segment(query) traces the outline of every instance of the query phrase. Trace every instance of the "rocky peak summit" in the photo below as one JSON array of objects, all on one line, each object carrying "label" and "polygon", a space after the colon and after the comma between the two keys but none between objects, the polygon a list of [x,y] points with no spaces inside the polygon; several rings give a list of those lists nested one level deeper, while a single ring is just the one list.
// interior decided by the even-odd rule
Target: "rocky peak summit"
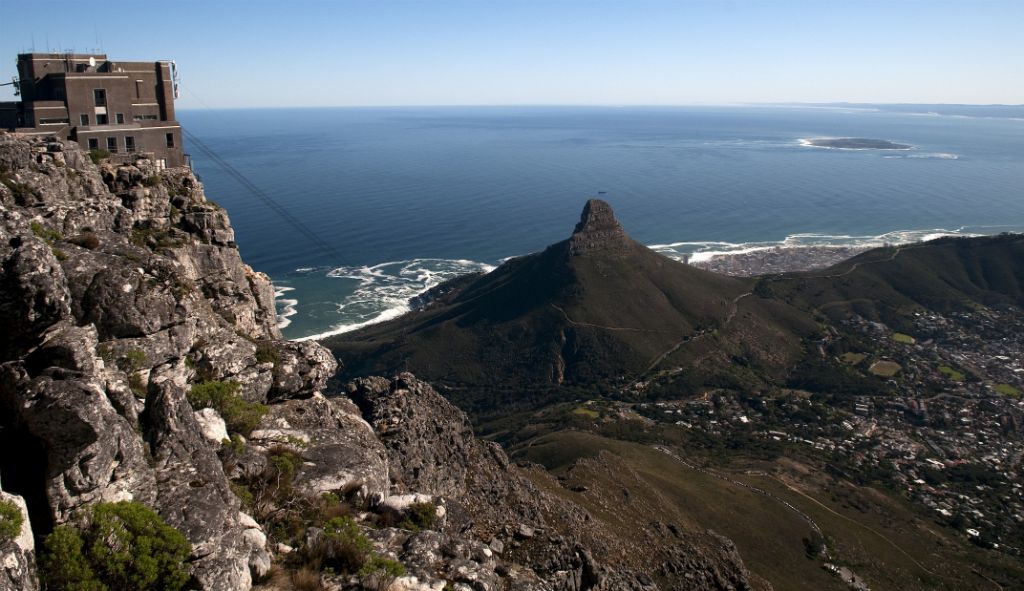
[{"label": "rocky peak summit", "polygon": [[605,201],[598,199],[592,199],[587,201],[580,218],[569,241],[570,255],[579,255],[598,250],[621,250],[629,245],[629,238],[616,218],[610,205]]}]

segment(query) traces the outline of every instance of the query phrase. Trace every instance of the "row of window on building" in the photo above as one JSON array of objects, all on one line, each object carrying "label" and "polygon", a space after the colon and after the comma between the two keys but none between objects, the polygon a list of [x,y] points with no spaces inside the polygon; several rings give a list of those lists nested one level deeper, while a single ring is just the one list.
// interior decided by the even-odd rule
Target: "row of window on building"
[{"label": "row of window on building", "polygon": [[[39,125],[49,125],[68,124],[70,119],[64,118],[39,118]],[[142,121],[153,121],[158,120],[158,116],[154,114],[133,115],[133,120],[137,122]],[[109,119],[107,114],[95,114],[96,125],[105,125],[109,124]],[[90,126],[90,118],[88,114],[80,114],[80,125],[85,126]],[[116,124],[125,124],[125,117],[123,113],[115,113],[115,120]]]},{"label": "row of window on building", "polygon": [[[106,137],[106,151],[113,153],[118,153],[120,149],[117,137]],[[124,136],[124,151],[127,153],[132,153],[136,151],[136,144],[134,136]],[[88,147],[90,151],[100,150],[100,138],[88,138]],[[167,133],[165,139],[166,143],[166,147],[171,148],[175,147],[174,133]]]}]

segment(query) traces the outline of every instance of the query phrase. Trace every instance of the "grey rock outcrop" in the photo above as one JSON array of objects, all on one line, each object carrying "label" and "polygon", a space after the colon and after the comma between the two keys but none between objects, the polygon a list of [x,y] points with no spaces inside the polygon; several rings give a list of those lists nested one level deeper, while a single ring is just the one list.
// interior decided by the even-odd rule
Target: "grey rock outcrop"
[{"label": "grey rock outcrop", "polygon": [[9,494],[0,490],[0,503],[16,508],[20,513],[22,522],[18,533],[9,539],[0,538],[0,591],[36,591],[40,588],[36,571],[35,548],[32,530],[26,504],[22,497]]},{"label": "grey rock outcrop", "polygon": [[617,220],[611,207],[607,202],[597,199],[592,199],[587,202],[581,215],[581,219],[569,240],[569,251],[571,255],[579,255],[598,250],[611,250],[624,249],[628,247],[630,240],[622,227]]},{"label": "grey rock outcrop", "polygon": [[250,444],[268,449],[278,446],[290,448],[301,455],[304,462],[296,477],[296,487],[309,493],[339,492],[373,504],[381,501],[388,493],[389,487],[387,454],[382,444],[351,402],[343,398],[326,398],[319,393],[309,398],[290,400],[271,406],[270,411],[250,437]]},{"label": "grey rock outcrop", "polygon": [[[43,535],[91,503],[130,500],[151,505],[168,523],[182,531],[192,545],[191,574],[201,589],[243,590],[269,570],[271,559],[262,529],[242,512],[217,454],[221,443],[207,439],[186,394],[195,383],[211,381],[238,382],[238,393],[251,402],[312,396],[338,367],[332,356],[314,344],[280,344],[270,280],[242,263],[226,213],[205,198],[201,185],[187,169],[159,171],[143,159],[130,166],[95,165],[72,143],[45,143],[0,133],[0,311],[8,324],[0,339],[0,434],[4,449],[23,448],[23,454],[3,454],[0,464],[12,488],[24,496],[38,536]],[[281,349],[277,362],[257,359],[260,341]]]}]

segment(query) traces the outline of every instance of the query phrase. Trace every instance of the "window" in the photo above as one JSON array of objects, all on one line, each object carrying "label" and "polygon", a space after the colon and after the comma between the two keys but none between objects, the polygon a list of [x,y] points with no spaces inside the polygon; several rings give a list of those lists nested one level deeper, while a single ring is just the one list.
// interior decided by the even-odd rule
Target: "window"
[{"label": "window", "polygon": [[171,148],[175,147],[174,134],[172,133],[167,133],[166,136],[166,147]]},{"label": "window", "polygon": [[97,125],[104,125],[108,124],[108,116],[105,114],[98,114],[97,113],[96,118]]},{"label": "window", "polygon": [[39,125],[49,125],[68,124],[69,120],[66,118],[39,118]]},{"label": "window", "polygon": [[97,150],[99,149],[99,142],[97,138],[89,138],[88,141],[88,146],[90,151]]},{"label": "window", "polygon": [[124,138],[125,144],[125,152],[131,153],[135,151],[135,141],[133,136],[127,136]]},{"label": "window", "polygon": [[125,122],[125,118],[123,113],[117,113],[115,116],[116,123],[119,124],[124,124]]},{"label": "window", "polygon": [[94,104],[97,106],[106,106],[106,96],[105,89],[94,89]]},{"label": "window", "polygon": [[107,151],[111,153],[116,153],[118,150],[117,141],[117,137],[108,137],[106,140],[107,147]]},{"label": "window", "polygon": [[144,81],[140,79],[136,79],[138,80],[135,80],[135,87],[136,99],[140,99],[141,97],[141,88],[142,84]]},{"label": "window", "polygon": [[89,121],[89,115],[87,114],[83,114],[81,115],[80,116],[80,124],[84,126],[88,126],[90,124]]},{"label": "window", "polygon": [[158,119],[157,115],[151,114],[145,114],[141,115],[134,115],[132,120],[137,121],[156,120]]}]

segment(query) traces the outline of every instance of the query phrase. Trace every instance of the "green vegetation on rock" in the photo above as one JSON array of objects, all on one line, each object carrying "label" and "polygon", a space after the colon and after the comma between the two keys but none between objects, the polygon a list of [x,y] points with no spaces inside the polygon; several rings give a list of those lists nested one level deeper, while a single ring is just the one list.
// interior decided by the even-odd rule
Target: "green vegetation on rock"
[{"label": "green vegetation on rock", "polygon": [[99,149],[89,151],[89,157],[93,164],[98,164],[107,159],[111,156],[110,151]]},{"label": "green vegetation on rock", "polygon": [[75,524],[58,526],[45,540],[41,573],[47,589],[51,591],[176,591],[184,587],[189,577],[185,564],[191,550],[190,544],[180,532],[168,525],[149,507],[135,502],[98,503],[86,510]]},{"label": "green vegetation on rock", "polygon": [[201,382],[193,385],[187,395],[188,400],[194,409],[213,408],[222,416],[229,430],[247,437],[266,413],[268,408],[263,404],[247,402],[236,394],[241,384],[234,381],[225,381],[212,380]]},{"label": "green vegetation on rock", "polygon": [[45,228],[43,225],[38,222],[34,221],[30,223],[30,228],[34,235],[42,239],[51,245],[56,242],[62,240],[63,236],[59,232]]},{"label": "green vegetation on rock", "polygon": [[20,534],[24,519],[20,510],[16,504],[7,500],[0,500],[0,543],[16,538]]},{"label": "green vegetation on rock", "polygon": [[412,503],[406,510],[405,518],[400,525],[400,527],[414,531],[418,531],[424,529],[431,529],[435,524],[437,517],[437,508],[433,503],[427,502]]}]

